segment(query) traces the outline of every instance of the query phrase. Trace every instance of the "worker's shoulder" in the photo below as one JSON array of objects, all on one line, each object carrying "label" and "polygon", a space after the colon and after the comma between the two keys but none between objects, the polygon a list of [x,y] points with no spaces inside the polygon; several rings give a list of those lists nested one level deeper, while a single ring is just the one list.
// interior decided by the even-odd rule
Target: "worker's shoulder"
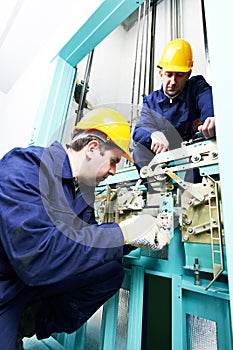
[{"label": "worker's shoulder", "polygon": [[36,146],[29,146],[27,147],[15,147],[9,151],[4,155],[0,161],[1,175],[1,181],[5,183],[6,180],[9,181],[9,179],[19,179],[20,176],[21,178],[20,182],[23,178],[25,179],[32,180],[32,174],[35,174],[37,170],[36,169],[40,168],[40,163],[41,155],[43,152],[43,148]]},{"label": "worker's shoulder", "polygon": [[188,81],[188,84],[191,86],[199,85],[200,86],[210,86],[208,82],[206,80],[203,75],[194,75],[196,76],[192,76]]},{"label": "worker's shoulder", "polygon": [[164,99],[165,95],[164,96],[163,92],[161,88],[157,90],[155,90],[149,94],[144,96],[143,100],[145,104],[145,102],[154,101],[152,102],[161,101],[159,100]]},{"label": "worker's shoulder", "polygon": [[42,158],[49,154],[58,153],[64,152],[64,148],[62,146],[59,142],[56,141],[47,147],[39,145],[30,145],[26,147],[18,147],[20,146],[15,147],[9,151],[2,157],[1,161],[5,161],[9,160],[18,159],[22,161],[32,159],[36,160],[41,161]]},{"label": "worker's shoulder", "polygon": [[56,141],[55,140],[52,144],[46,147],[40,146],[31,146],[27,148],[27,151],[32,158],[37,159],[41,162],[41,164],[45,163],[49,164],[50,163],[58,163],[62,162],[63,163],[67,155],[67,154],[64,148],[60,142]]},{"label": "worker's shoulder", "polygon": [[8,151],[2,158],[1,161],[6,160],[10,158],[19,158],[23,159],[26,155],[35,154],[35,155],[38,154],[38,155],[43,153],[43,151],[44,147],[31,145],[26,147],[17,146]]}]

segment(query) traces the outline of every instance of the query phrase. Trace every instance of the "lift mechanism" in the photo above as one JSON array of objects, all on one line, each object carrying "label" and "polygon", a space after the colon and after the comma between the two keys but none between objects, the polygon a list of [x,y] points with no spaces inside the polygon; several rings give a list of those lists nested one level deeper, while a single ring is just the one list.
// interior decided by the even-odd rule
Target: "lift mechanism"
[{"label": "lift mechanism", "polygon": [[[96,214],[100,222],[114,221],[119,222],[133,215],[139,215],[146,212],[161,220],[161,225],[169,227],[172,239],[175,227],[180,226],[182,241],[185,245],[193,244],[196,255],[193,265],[188,264],[184,267],[194,270],[196,277],[195,281],[198,285],[198,271],[212,272],[213,278],[206,288],[207,290],[224,270],[224,261],[223,246],[225,245],[221,209],[221,200],[217,145],[215,139],[202,140],[203,138],[182,143],[180,148],[158,154],[153,158],[149,164],[141,169],[140,178],[132,187],[132,182],[126,182],[118,184],[114,188],[107,185],[105,192],[97,196],[96,207]],[[203,260],[199,253],[198,244],[206,245],[209,249],[211,259],[210,266],[205,266],[198,263]],[[199,171],[201,178],[201,182],[185,181],[186,174],[192,175],[194,171]],[[152,193],[144,188],[143,180],[148,182],[153,189]]]}]

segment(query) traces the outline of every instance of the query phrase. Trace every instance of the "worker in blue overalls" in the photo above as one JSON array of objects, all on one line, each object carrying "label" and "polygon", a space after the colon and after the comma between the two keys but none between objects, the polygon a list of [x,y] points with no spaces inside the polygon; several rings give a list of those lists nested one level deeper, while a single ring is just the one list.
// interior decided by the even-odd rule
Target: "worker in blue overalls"
[{"label": "worker in blue overalls", "polygon": [[161,88],[144,97],[140,118],[135,127],[133,134],[133,139],[136,145],[133,154],[134,161],[139,171],[144,166],[148,164],[156,154],[181,147],[181,143],[194,138],[198,131],[202,133],[205,138],[212,138],[215,134],[215,123],[212,92],[211,86],[206,81],[203,76],[199,75],[190,77],[192,72],[193,60],[192,50],[190,44],[184,40],[179,38],[169,42],[164,49],[160,61],[158,62],[159,74],[162,84]]},{"label": "worker in blue overalls", "polygon": [[99,108],[87,113],[75,127],[75,132],[70,145],[66,148],[56,141],[48,147],[30,146],[26,148],[15,148],[7,153],[0,161],[0,342],[1,349],[23,349],[23,337],[36,334],[38,339],[48,338],[52,333],[64,332],[71,333],[83,325],[103,303],[118,291],[122,284],[123,274],[122,258],[127,247],[143,247],[149,249],[160,249],[170,241],[168,229],[159,226],[155,218],[146,214],[117,223],[98,224],[95,219],[94,210],[94,187],[116,172],[116,166],[122,156],[133,163],[128,147],[130,140],[130,129],[127,120],[117,112],[107,108]]}]

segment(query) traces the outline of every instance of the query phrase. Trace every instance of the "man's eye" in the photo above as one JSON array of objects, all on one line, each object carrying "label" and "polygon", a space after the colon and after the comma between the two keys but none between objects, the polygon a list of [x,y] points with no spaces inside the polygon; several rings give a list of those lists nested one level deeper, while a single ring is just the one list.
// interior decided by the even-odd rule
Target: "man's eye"
[{"label": "man's eye", "polygon": [[119,163],[120,160],[118,159],[111,159],[110,162],[111,165],[117,165],[115,164]]}]

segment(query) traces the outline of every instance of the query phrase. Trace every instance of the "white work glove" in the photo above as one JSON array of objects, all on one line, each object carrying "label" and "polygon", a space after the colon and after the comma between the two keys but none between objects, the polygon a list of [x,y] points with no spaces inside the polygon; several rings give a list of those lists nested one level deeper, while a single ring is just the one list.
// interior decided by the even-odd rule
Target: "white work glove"
[{"label": "white work glove", "polygon": [[150,215],[146,214],[141,215],[132,217],[123,221],[119,224],[124,236],[125,244],[129,244],[133,246],[142,248],[150,250],[158,250],[162,249],[165,245],[170,243],[170,236],[168,228],[163,227],[159,227],[157,219]]}]

